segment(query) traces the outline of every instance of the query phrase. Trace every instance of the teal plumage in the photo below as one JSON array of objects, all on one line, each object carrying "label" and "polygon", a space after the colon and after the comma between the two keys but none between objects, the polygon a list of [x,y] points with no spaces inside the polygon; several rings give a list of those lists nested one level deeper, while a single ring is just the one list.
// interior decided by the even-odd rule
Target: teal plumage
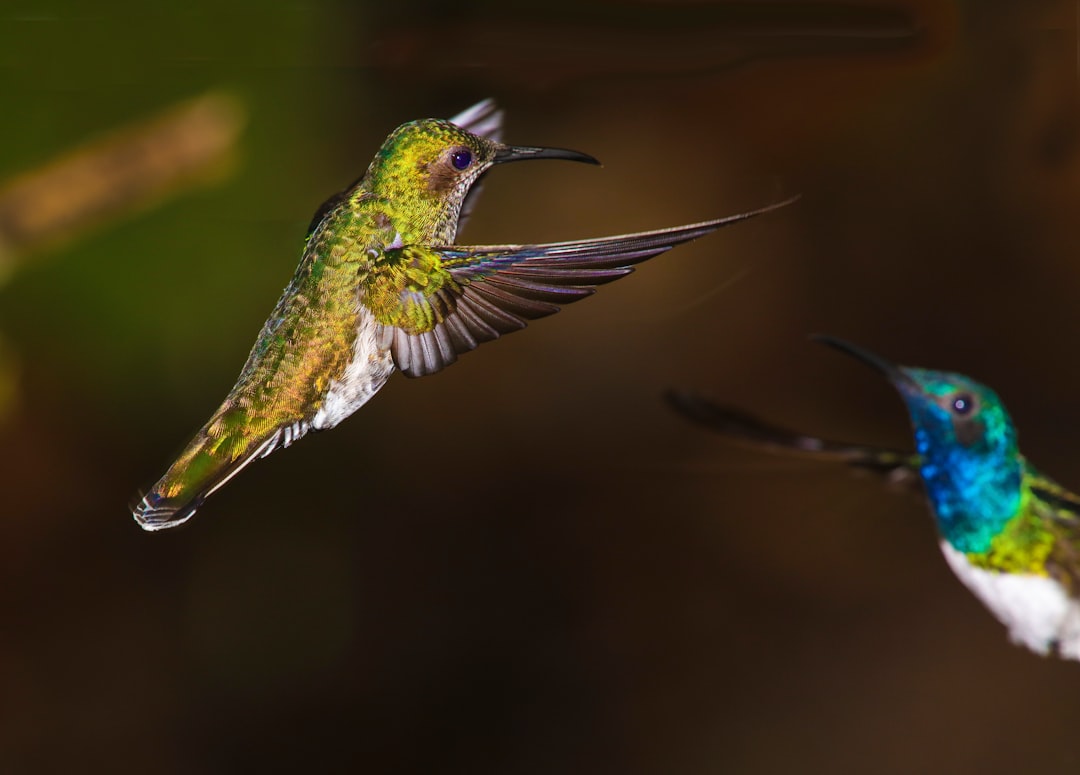
[{"label": "teal plumage", "polygon": [[1009,629],[1012,639],[1036,652],[1080,660],[1080,498],[1035,469],[1018,450],[1016,429],[1001,400],[991,388],[961,374],[897,366],[841,340],[822,337],[821,341],[867,363],[886,376],[902,396],[912,422],[915,452],[840,443],[803,435],[763,422],[737,409],[716,404],[688,392],[671,392],[667,398],[678,411],[730,438],[772,451],[801,454],[878,472],[894,482],[923,487],[941,537],[941,548],[952,570]]}]

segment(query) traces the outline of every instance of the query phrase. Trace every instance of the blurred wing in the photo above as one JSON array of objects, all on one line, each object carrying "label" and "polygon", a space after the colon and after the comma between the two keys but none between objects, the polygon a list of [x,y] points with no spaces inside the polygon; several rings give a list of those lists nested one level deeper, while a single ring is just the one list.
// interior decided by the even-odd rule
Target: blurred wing
[{"label": "blurred wing", "polygon": [[801,434],[770,424],[739,409],[715,403],[694,393],[670,390],[665,396],[669,404],[682,415],[692,421],[705,426],[733,441],[774,453],[799,455],[816,460],[839,462],[859,469],[870,470],[885,477],[892,483],[914,488],[920,487],[919,460],[917,454],[896,450],[836,442]]},{"label": "blurred wing", "polygon": [[1035,498],[1036,509],[1055,538],[1050,555],[1047,559],[1048,571],[1068,588],[1072,597],[1080,599],[1080,496],[1066,489],[1052,480],[1036,472],[1030,465],[1026,463],[1029,486]]},{"label": "blurred wing", "polygon": [[383,335],[392,334],[391,347],[396,366],[408,376],[417,377],[437,372],[480,344],[525,327],[526,321],[554,314],[563,306],[592,294],[597,286],[630,274],[634,265],[726,225],[776,209],[794,200],[790,199],[755,211],[687,226],[613,237],[539,245],[461,246],[432,247],[407,246],[399,250],[398,260],[410,265],[421,264],[436,266],[448,276],[435,291],[405,291],[401,302],[410,309],[410,319],[423,324],[386,328]]},{"label": "blurred wing", "polygon": [[[504,112],[498,109],[494,100],[488,97],[449,119],[453,123],[471,133],[498,142],[502,139]],[[476,205],[479,195],[483,188],[483,176],[471,186],[462,204],[456,230],[461,231]]]},{"label": "blurred wing", "polygon": [[1051,519],[1080,527],[1080,496],[1068,490],[1047,477],[1035,471],[1029,464],[1025,463],[1029,477],[1029,485],[1033,493],[1041,503],[1049,508],[1048,515]]},{"label": "blurred wing", "polygon": [[1052,479],[1039,473],[1025,461],[1028,486],[1035,497],[1035,507],[1044,524],[1054,535],[1054,544],[1047,562],[1048,571],[1060,582],[1066,585],[1072,597],[1080,598],[1080,495],[1064,488]]}]

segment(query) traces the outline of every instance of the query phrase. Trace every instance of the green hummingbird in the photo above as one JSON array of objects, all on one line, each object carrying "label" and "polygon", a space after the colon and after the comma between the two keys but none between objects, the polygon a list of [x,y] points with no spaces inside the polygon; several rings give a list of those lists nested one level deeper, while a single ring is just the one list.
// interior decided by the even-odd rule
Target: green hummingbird
[{"label": "green hummingbird", "polygon": [[1040,654],[1080,660],[1080,498],[1037,470],[1018,450],[1016,429],[998,395],[988,387],[961,374],[898,366],[842,340],[818,336],[818,340],[860,360],[882,373],[901,394],[913,425],[915,452],[835,442],[800,434],[772,425],[732,407],[716,404],[692,393],[670,391],[667,399],[680,413],[729,437],[769,451],[801,454],[876,472],[902,487],[923,488],[934,517],[945,559],[955,574],[1009,630],[1012,641]]},{"label": "green hummingbird", "polygon": [[474,202],[478,179],[494,165],[524,160],[557,159],[599,164],[593,157],[573,150],[505,145],[500,140],[502,113],[487,99],[449,120],[427,119],[405,123],[389,135],[361,179],[320,206],[311,224],[298,268],[261,331],[232,390],[159,481],[132,508],[134,518],[145,530],[156,531],[188,521],[205,499],[253,461],[291,444],[309,432],[331,429],[366,403],[398,369],[411,378],[434,374],[480,344],[524,327],[527,320],[556,313],[560,306],[592,294],[596,286],[630,274],[633,265],[726,225],[778,208],[791,200],[732,216],[679,227],[611,237],[537,245],[455,246],[457,230]]}]

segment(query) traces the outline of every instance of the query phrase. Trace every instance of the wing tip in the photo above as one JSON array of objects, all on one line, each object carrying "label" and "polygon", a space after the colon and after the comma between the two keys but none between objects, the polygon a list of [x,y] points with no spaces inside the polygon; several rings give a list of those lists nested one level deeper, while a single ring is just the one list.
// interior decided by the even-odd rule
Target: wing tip
[{"label": "wing tip", "polygon": [[491,97],[487,97],[470,106],[450,118],[450,122],[470,132],[492,140],[500,140],[505,116],[504,112],[498,105],[495,99]]},{"label": "wing tip", "polygon": [[715,408],[714,403],[696,391],[683,388],[669,388],[663,390],[663,398],[668,406],[686,419],[699,423],[705,423],[707,409]]}]

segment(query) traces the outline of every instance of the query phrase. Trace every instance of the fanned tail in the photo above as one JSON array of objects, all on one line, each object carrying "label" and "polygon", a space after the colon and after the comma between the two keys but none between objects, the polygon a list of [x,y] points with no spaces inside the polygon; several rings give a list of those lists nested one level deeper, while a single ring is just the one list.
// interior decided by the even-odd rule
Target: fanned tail
[{"label": "fanned tail", "polygon": [[308,423],[300,421],[284,426],[276,426],[259,433],[257,422],[251,422],[244,411],[234,410],[219,413],[200,430],[160,480],[132,508],[133,517],[144,530],[157,531],[177,526],[189,520],[205,500],[253,461],[290,444],[308,431]]}]

